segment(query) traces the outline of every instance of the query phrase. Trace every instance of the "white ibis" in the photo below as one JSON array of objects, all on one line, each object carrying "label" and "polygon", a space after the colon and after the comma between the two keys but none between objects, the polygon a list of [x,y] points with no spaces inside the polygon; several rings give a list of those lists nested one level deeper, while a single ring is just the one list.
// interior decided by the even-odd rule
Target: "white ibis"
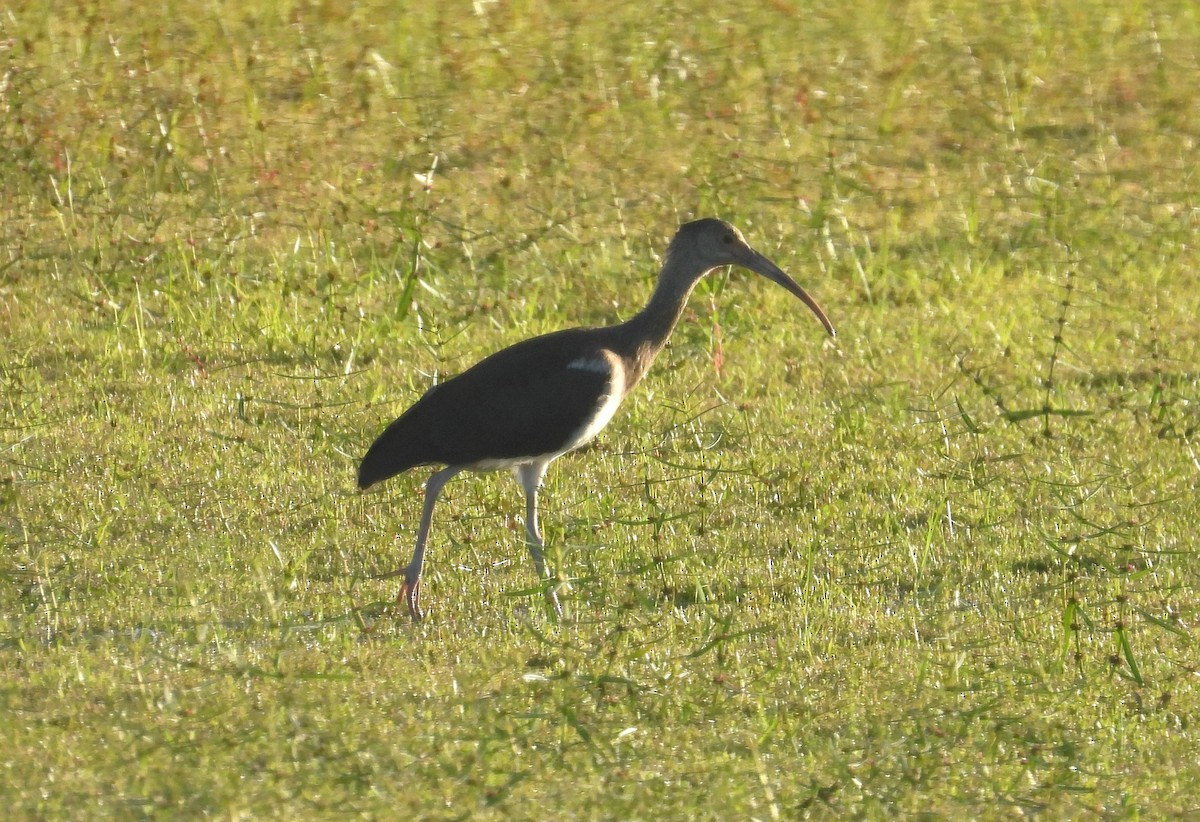
[{"label": "white ibis", "polygon": [[[655,290],[647,305],[629,320],[609,327],[568,329],[528,339],[493,354],[457,376],[436,385],[382,432],[363,458],[357,477],[362,490],[418,465],[445,465],[429,477],[413,557],[407,566],[385,576],[405,576],[396,601],[404,600],[414,621],[423,617],[419,602],[421,574],[434,506],[447,481],[463,470],[486,471],[512,467],[525,492],[527,545],[540,580],[548,579],[537,515],[537,494],[550,461],[589,442],[611,420],[619,406],[666,343],[699,279],[715,268],[734,263],[765,276],[798,297],[814,312],[830,335],[836,331],[816,301],[776,265],[749,246],[737,228],[711,217],[682,225],[669,246]],[[562,611],[553,587],[547,595],[558,614]]]}]

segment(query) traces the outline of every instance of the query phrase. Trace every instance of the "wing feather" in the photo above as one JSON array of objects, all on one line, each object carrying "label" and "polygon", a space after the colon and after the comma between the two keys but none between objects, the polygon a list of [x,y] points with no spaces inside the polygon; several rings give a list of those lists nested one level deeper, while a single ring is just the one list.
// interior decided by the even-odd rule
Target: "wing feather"
[{"label": "wing feather", "polygon": [[614,387],[612,360],[598,347],[589,342],[591,336],[577,329],[533,338],[496,353],[461,374],[434,387],[385,429],[368,451],[360,467],[358,482],[362,489],[420,464],[470,465],[545,455],[566,450],[575,435],[604,407]]}]

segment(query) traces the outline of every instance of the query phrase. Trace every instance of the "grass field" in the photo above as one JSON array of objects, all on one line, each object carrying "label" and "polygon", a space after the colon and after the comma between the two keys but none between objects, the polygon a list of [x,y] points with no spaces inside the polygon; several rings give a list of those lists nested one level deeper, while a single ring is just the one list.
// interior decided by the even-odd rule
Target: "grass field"
[{"label": "grass field", "polygon": [[[1200,614],[1200,250],[1200,12],[1192,0],[795,3],[369,2],[17,3],[0,8],[0,789],[8,818],[666,818],[1186,816],[1200,812]],[[438,379],[509,343],[544,331],[629,317],[648,296],[664,246],[679,223],[706,214],[727,218],[820,300],[840,332],[831,342],[805,307],[759,277],[724,271],[701,283],[669,348],[597,444],[552,466],[543,497],[547,549],[571,587],[561,624],[548,619],[522,541],[520,488],[508,475],[467,475],[452,482],[437,511],[422,595],[432,614],[418,626],[389,610],[398,583],[371,579],[409,560],[426,471],[402,475],[375,495],[354,492],[356,462],[381,428]]]}]

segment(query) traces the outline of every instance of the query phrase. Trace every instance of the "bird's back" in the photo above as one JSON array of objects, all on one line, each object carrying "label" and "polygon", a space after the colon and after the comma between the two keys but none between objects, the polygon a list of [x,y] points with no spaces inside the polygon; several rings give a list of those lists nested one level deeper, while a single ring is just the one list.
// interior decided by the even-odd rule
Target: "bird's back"
[{"label": "bird's back", "polygon": [[388,427],[371,446],[359,467],[358,484],[363,489],[420,464],[441,464],[491,468],[565,451],[573,438],[594,416],[614,388],[608,361],[601,353],[601,340],[595,329],[572,329],[529,339],[494,354],[462,373],[434,387]]}]

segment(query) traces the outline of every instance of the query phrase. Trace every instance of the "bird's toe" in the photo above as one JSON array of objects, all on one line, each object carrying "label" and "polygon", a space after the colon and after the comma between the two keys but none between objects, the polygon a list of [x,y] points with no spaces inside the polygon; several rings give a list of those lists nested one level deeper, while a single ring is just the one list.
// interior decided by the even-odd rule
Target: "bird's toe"
[{"label": "bird's toe", "polygon": [[401,586],[397,596],[397,604],[404,602],[413,621],[416,622],[423,620],[424,616],[419,603],[419,580],[411,581],[406,580]]}]

